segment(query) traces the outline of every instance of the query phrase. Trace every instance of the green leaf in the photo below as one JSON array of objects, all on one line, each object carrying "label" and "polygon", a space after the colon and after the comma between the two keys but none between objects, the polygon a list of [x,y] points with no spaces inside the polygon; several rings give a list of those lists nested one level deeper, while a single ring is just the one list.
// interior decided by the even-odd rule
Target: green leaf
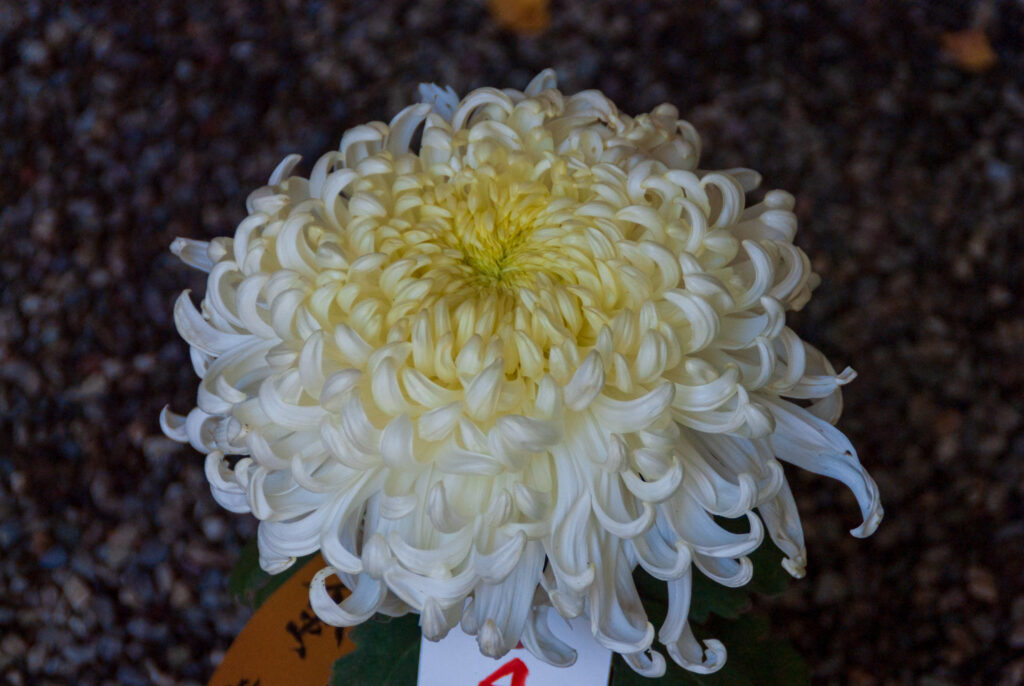
[{"label": "green leaf", "polygon": [[747,587],[752,591],[766,595],[778,595],[784,592],[792,578],[781,563],[784,558],[784,554],[767,536],[762,545],[749,556],[754,566],[754,575]]},{"label": "green leaf", "polygon": [[228,584],[228,590],[236,600],[254,609],[258,609],[283,583],[306,564],[314,555],[309,555],[297,559],[295,563],[285,571],[275,575],[268,574],[260,568],[257,541],[252,539],[243,548],[238,560],[232,570]]},{"label": "green leaf", "polygon": [[739,588],[728,588],[708,578],[697,570],[693,568],[692,579],[692,594],[689,615],[691,621],[698,623],[705,623],[712,613],[722,617],[733,619],[738,617],[750,609],[751,603],[747,587]]},{"label": "green leaf", "polygon": [[421,632],[416,614],[409,614],[398,618],[392,618],[379,615],[351,630],[349,636],[356,645],[356,650],[335,661],[328,686],[410,686],[416,683],[417,678]]},{"label": "green leaf", "polygon": [[788,640],[772,635],[769,619],[761,613],[749,613],[737,620],[712,619],[701,633],[715,637],[726,645],[728,652],[727,664],[721,671],[704,677],[703,683],[709,686],[730,686],[748,683],[752,686],[804,686],[810,684],[810,671],[808,665]]},{"label": "green leaf", "polygon": [[810,682],[810,671],[800,656],[787,641],[769,636],[769,622],[765,617],[756,613],[748,613],[737,619],[712,618],[707,627],[697,627],[698,636],[702,638],[714,637],[726,644],[728,655],[725,666],[717,672],[709,675],[693,674],[681,668],[666,656],[667,667],[666,674],[659,679],[649,679],[636,674],[619,655],[614,656],[610,686],[807,686]]}]

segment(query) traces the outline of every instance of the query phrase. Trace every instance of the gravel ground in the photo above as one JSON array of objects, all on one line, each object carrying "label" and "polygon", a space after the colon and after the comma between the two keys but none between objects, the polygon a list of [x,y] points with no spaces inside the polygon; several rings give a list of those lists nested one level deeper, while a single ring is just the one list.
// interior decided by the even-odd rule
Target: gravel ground
[{"label": "gravel ground", "polygon": [[[280,0],[273,3],[154,3],[135,11],[126,3],[0,2],[0,574],[0,670],[9,684],[203,684],[247,616],[225,593],[227,571],[253,522],[218,510],[206,490],[200,457],[161,438],[156,419],[161,406],[190,407],[197,381],[169,318],[173,299],[183,286],[202,290],[202,279],[173,259],[166,248],[175,235],[203,238],[230,233],[244,214],[244,199],[286,153],[301,152],[309,160],[336,144],[345,127],[389,117],[411,98],[418,81],[449,83],[461,92],[479,85],[522,85],[543,66],[557,67],[564,90],[599,87],[630,113],[674,102],[706,137],[706,167],[750,166],[798,196],[800,242],[825,281],[794,326],[838,363],[858,369],[842,424],[880,485],[888,516],[875,536],[862,542],[845,533],[859,519],[851,496],[831,480],[794,475],[812,560],[807,578],[764,606],[812,664],[816,684],[1006,685],[1024,683],[1024,491],[1022,255],[1024,136],[1024,7],[1018,2],[765,2],[554,2],[551,26],[538,37],[518,37],[492,24],[482,3],[384,0],[340,5]],[[983,74],[963,70],[942,52],[942,34],[972,27],[986,29],[999,62]]]}]

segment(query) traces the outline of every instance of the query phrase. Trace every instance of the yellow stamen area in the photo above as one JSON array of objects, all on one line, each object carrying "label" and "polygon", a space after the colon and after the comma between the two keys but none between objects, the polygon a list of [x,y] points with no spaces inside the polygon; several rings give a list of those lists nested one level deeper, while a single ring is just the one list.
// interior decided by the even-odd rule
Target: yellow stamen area
[{"label": "yellow stamen area", "polygon": [[543,187],[522,189],[510,188],[499,181],[486,181],[472,191],[471,199],[476,200],[476,209],[466,207],[468,216],[458,218],[453,234],[458,248],[464,253],[464,263],[479,273],[479,285],[500,288],[507,288],[523,282],[527,273],[522,262],[529,252],[529,238],[537,227],[540,213],[546,205],[547,195]]},{"label": "yellow stamen area", "polygon": [[572,279],[558,255],[563,240],[573,227],[566,225],[572,220],[570,208],[578,203],[568,195],[572,190],[563,165],[536,165],[524,155],[494,154],[490,164],[478,169],[468,168],[461,171],[448,183],[430,179],[425,196],[427,202],[443,209],[448,221],[437,223],[434,243],[443,248],[441,259],[432,259],[433,274],[448,272],[463,289],[496,291],[512,296],[518,288],[536,286],[536,276],[545,274],[558,284]]}]

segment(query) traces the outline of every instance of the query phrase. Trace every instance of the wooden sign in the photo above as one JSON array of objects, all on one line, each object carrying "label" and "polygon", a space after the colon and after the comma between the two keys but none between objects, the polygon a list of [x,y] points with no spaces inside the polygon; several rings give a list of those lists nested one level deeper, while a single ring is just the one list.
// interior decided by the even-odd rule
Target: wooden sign
[{"label": "wooden sign", "polygon": [[[209,686],[321,686],[327,684],[335,661],[355,648],[345,629],[333,627],[322,622],[315,614],[309,604],[309,586],[314,573],[327,566],[321,555],[317,555],[286,581],[256,612],[232,644],[209,682]],[[333,576],[336,587],[332,589],[329,581],[328,589],[336,593],[336,601],[349,594]]]}]

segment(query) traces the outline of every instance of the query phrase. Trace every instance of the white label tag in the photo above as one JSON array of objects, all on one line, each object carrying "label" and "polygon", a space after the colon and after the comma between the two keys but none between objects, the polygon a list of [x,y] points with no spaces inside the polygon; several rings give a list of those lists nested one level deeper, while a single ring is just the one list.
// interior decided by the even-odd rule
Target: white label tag
[{"label": "white label tag", "polygon": [[590,631],[589,621],[584,617],[578,617],[569,624],[552,613],[550,624],[553,633],[577,651],[577,660],[571,667],[559,668],[540,661],[525,649],[514,649],[498,661],[480,654],[475,637],[467,635],[457,625],[443,640],[437,642],[421,639],[418,686],[602,686],[609,682],[611,652],[596,641]]}]

